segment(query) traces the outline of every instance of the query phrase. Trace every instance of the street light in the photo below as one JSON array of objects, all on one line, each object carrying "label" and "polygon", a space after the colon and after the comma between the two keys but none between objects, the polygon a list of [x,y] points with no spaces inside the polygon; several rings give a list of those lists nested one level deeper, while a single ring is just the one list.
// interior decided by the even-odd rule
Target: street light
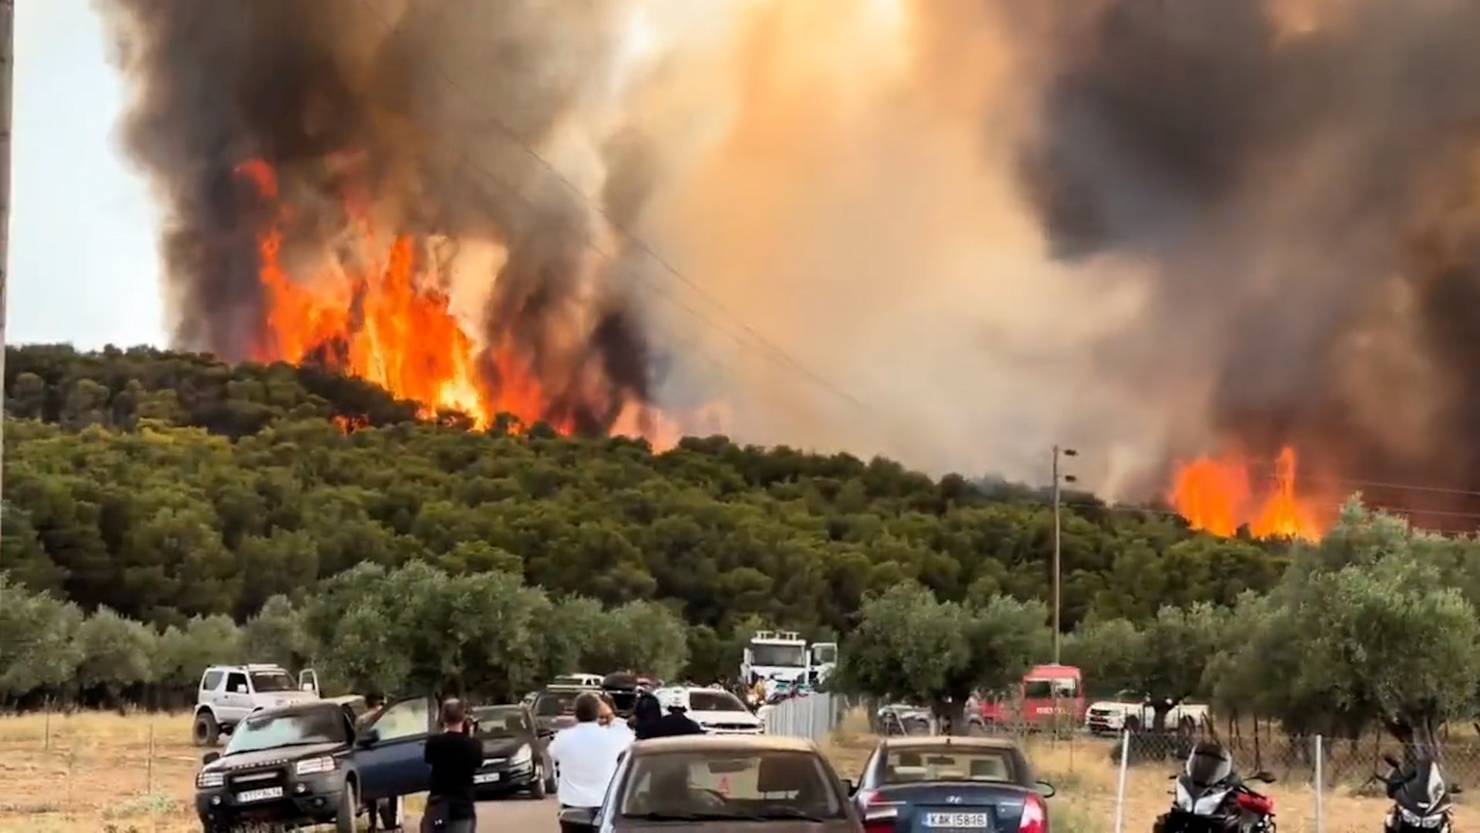
[{"label": "street light", "polygon": [[1059,471],[1059,456],[1077,457],[1077,450],[1069,448],[1062,448],[1056,444],[1053,446],[1052,475],[1053,517],[1054,521],[1053,544],[1053,660],[1055,665],[1060,663],[1061,636],[1060,631],[1061,608],[1060,527],[1060,514],[1061,482],[1074,483],[1077,479],[1072,475],[1061,475]]}]

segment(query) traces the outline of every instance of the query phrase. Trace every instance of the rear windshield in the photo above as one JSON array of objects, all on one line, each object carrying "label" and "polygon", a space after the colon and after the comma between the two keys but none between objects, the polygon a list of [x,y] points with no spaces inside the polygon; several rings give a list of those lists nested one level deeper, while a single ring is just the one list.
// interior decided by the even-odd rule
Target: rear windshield
[{"label": "rear windshield", "polygon": [[744,705],[733,695],[727,692],[719,691],[694,691],[689,694],[689,706],[691,710],[700,712],[709,711],[719,712],[732,711],[748,711]]},{"label": "rear windshield", "polygon": [[550,717],[573,714],[575,700],[580,692],[542,693],[536,700],[534,710],[537,716]]},{"label": "rear windshield", "polygon": [[646,754],[637,757],[624,784],[620,807],[622,815],[654,821],[697,820],[705,817],[756,820],[837,819],[845,816],[841,797],[818,756],[807,752],[711,750]]},{"label": "rear windshield", "polygon": [[998,783],[1017,783],[1018,779],[1012,755],[1005,750],[987,749],[941,748],[930,749],[891,750],[886,757],[883,783],[890,784],[936,781],[976,781]]}]

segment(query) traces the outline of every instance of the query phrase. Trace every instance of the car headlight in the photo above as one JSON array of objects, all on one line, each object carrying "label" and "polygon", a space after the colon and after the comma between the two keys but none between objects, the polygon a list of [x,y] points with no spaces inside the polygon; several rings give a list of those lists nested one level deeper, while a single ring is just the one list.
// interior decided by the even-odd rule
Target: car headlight
[{"label": "car headlight", "polygon": [[333,771],[336,767],[336,761],[331,755],[298,761],[295,767],[295,773],[300,776]]},{"label": "car headlight", "polygon": [[203,770],[197,774],[196,783],[197,788],[216,788],[221,787],[224,783],[224,772],[218,770],[216,771]]},{"label": "car headlight", "polygon": [[516,767],[530,765],[532,758],[532,752],[529,745],[525,744],[520,747],[510,759],[510,764]]}]

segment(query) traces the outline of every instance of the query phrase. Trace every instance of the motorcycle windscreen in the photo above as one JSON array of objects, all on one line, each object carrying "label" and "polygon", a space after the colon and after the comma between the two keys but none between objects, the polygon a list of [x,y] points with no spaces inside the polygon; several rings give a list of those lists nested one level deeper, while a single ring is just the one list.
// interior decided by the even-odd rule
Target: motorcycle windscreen
[{"label": "motorcycle windscreen", "polygon": [[1203,788],[1224,782],[1232,773],[1232,763],[1231,756],[1220,745],[1208,743],[1199,743],[1193,749],[1186,763],[1185,776],[1195,785]]}]

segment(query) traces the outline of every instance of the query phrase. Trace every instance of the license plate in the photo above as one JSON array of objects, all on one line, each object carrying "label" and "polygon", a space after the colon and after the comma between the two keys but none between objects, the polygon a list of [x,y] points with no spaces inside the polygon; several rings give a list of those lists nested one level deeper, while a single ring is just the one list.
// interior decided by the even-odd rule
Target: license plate
[{"label": "license plate", "polygon": [[474,784],[479,784],[494,783],[499,781],[501,777],[501,773],[495,772],[490,773],[483,773],[475,774],[473,780]]},{"label": "license plate", "polygon": [[284,795],[282,787],[272,787],[246,791],[237,794],[237,800],[244,803],[264,800],[269,799],[280,798]]},{"label": "license plate", "polygon": [[988,824],[988,817],[987,813],[932,812],[925,815],[925,826],[933,828],[986,828]]}]

